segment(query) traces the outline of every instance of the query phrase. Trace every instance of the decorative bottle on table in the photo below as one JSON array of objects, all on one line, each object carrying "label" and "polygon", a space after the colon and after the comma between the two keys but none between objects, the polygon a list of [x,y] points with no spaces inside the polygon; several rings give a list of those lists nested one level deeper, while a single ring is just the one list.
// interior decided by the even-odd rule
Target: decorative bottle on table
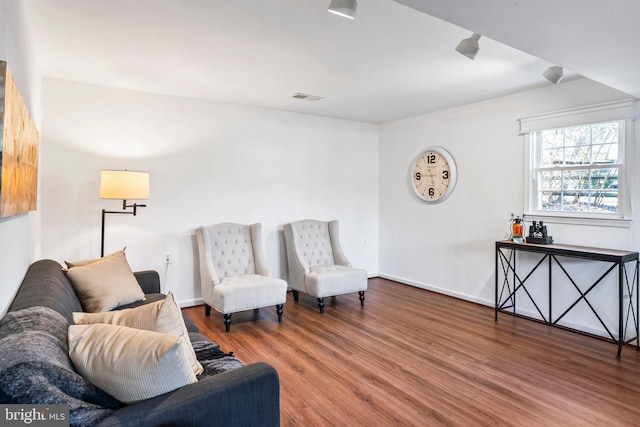
[{"label": "decorative bottle on table", "polygon": [[511,240],[517,243],[523,243],[524,229],[524,225],[523,221],[521,217],[516,217],[513,221],[512,225],[511,236]]}]

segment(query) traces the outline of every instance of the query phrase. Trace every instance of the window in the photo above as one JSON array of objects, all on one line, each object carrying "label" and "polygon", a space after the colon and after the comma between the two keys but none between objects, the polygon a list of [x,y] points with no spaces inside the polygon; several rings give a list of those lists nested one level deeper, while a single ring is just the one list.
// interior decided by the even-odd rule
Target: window
[{"label": "window", "polygon": [[[534,117],[521,120],[521,130],[528,144],[527,157],[528,168],[525,165],[527,204],[525,211],[528,216],[552,217],[561,218],[626,219],[630,219],[630,181],[625,166],[626,146],[631,143],[632,118],[634,114],[632,102],[604,105]],[[608,120],[596,121],[597,117]]]},{"label": "window", "polygon": [[620,162],[619,155],[624,142],[624,121],[617,121],[538,131],[534,133],[535,160],[533,166],[536,191],[536,209],[548,212],[584,212],[615,213],[619,211],[618,194],[619,172],[623,166]]}]

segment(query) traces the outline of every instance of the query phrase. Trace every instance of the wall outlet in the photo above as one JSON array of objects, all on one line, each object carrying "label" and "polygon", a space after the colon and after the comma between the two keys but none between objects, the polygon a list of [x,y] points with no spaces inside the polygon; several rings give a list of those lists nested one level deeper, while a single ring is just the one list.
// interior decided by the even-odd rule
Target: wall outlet
[{"label": "wall outlet", "polygon": [[172,255],[170,251],[165,251],[164,254],[164,264],[168,264],[172,263]]}]

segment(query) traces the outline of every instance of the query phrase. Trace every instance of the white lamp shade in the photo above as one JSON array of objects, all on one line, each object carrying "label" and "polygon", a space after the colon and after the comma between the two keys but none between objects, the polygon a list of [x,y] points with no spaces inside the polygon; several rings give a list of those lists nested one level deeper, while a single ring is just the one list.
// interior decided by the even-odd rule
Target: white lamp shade
[{"label": "white lamp shade", "polygon": [[357,8],[357,0],[331,0],[328,11],[343,17],[351,19],[355,19]]},{"label": "white lamp shade", "polygon": [[121,170],[101,170],[100,193],[100,198],[111,199],[133,200],[140,199],[149,199],[149,172]]}]

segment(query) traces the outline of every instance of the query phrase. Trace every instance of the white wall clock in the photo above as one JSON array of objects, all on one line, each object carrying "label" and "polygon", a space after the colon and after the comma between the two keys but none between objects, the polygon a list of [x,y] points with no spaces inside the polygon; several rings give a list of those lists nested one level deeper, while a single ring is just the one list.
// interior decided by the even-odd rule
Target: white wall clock
[{"label": "white wall clock", "polygon": [[457,171],[454,159],[448,151],[441,147],[433,146],[428,148],[419,154],[414,163],[411,178],[412,187],[417,196],[424,201],[428,203],[440,203],[449,197],[455,188],[457,177]]}]

